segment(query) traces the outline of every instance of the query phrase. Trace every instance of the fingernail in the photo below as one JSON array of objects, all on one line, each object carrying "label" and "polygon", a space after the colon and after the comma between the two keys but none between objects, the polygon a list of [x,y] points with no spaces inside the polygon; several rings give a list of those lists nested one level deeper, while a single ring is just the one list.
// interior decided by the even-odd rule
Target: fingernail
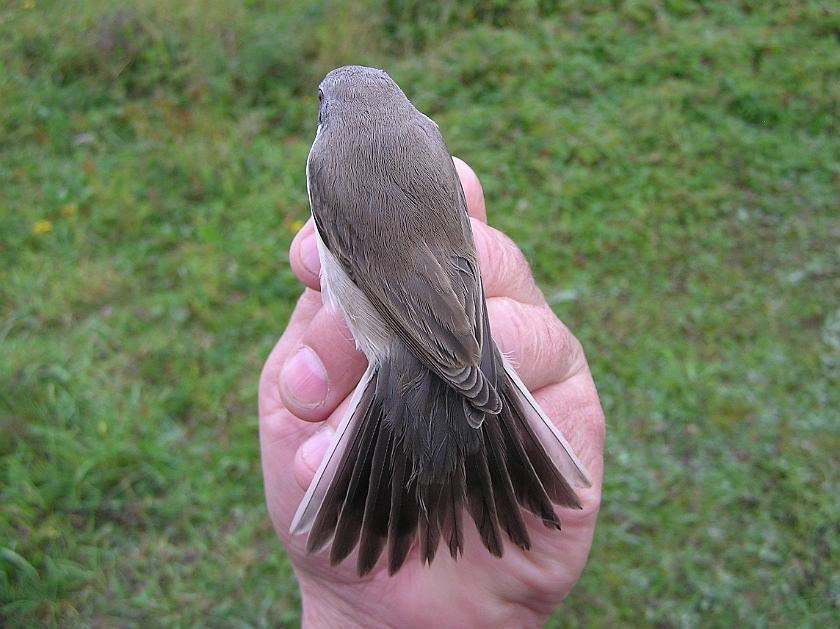
[{"label": "fingernail", "polygon": [[314,408],[324,403],[329,391],[329,386],[326,370],[316,353],[307,346],[301,346],[289,360],[283,369],[281,376],[281,384],[295,403],[302,407],[309,408]]},{"label": "fingernail", "polygon": [[316,240],[316,236],[313,234],[304,239],[300,244],[300,253],[301,261],[306,269],[315,275],[319,275],[321,266]]},{"label": "fingernail", "polygon": [[325,426],[312,435],[301,447],[301,456],[304,462],[313,472],[317,470],[321,463],[334,434],[334,431]]}]

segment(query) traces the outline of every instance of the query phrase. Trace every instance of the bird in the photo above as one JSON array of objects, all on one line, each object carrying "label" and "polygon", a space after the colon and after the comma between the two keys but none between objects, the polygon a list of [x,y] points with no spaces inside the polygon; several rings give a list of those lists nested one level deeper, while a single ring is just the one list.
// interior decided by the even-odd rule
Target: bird
[{"label": "bird", "polygon": [[492,338],[481,275],[464,193],[451,155],[436,123],[415,108],[394,80],[383,70],[361,66],[345,66],[330,71],[319,85],[318,127],[306,164],[307,187],[321,263],[321,294],[326,307],[341,314],[369,365],[351,397],[350,405],[289,527],[293,535],[308,533],[305,549],[311,555],[329,549],[329,563],[337,566],[358,549],[356,571],[360,578],[372,572],[384,552],[389,576],[397,573],[416,544],[421,562],[431,565],[442,540],[454,560],[463,555],[468,514],[488,552],[501,558],[505,535],[519,548],[530,550],[531,540],[523,513],[530,512],[551,530],[562,528],[554,505],[578,510],[583,506],[575,489],[591,486],[590,476],[568,443],[534,399]]}]

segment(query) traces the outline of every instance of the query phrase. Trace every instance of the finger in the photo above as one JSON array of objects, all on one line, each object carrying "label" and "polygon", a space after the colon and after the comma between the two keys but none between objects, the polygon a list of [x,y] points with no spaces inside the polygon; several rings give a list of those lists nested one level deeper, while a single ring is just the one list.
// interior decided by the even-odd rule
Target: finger
[{"label": "finger", "polygon": [[460,179],[466,200],[469,215],[485,223],[487,222],[486,209],[483,192],[479,179],[471,167],[467,165],[464,161],[456,157],[452,157]]},{"label": "finger", "polygon": [[287,356],[303,333],[309,326],[317,313],[323,308],[320,293],[306,289],[299,299],[295,309],[283,334],[276,344],[265,363],[260,377],[259,388],[259,411],[261,417],[266,417],[276,405],[279,393],[278,388],[279,376]]},{"label": "finger", "polygon": [[474,220],[472,224],[483,284],[486,298],[505,296],[521,302],[536,305],[544,305],[546,300],[534,281],[527,260],[517,245],[507,236],[501,232],[478,221]]},{"label": "finger", "polygon": [[355,387],[362,375],[367,364],[364,354],[356,348],[355,342],[341,315],[322,307],[314,316],[295,346],[291,348],[285,363],[279,374],[279,390],[281,399],[286,408],[298,418],[308,421],[324,421]]},{"label": "finger", "polygon": [[352,396],[348,394],[326,419],[323,423],[297,450],[294,460],[294,476],[302,490],[306,490],[311,483],[334,437],[335,432],[346,413]]},{"label": "finger", "polygon": [[289,252],[289,257],[291,268],[300,281],[311,289],[320,291],[320,284],[319,275],[321,266],[317,247],[313,221],[311,217],[298,232],[292,242]]},{"label": "finger", "polygon": [[586,361],[580,343],[569,330],[547,306],[537,306],[522,303],[514,299],[503,297],[488,300],[488,313],[492,335],[500,350],[509,360],[528,389],[534,391],[546,386],[565,381],[586,369]]},{"label": "finger", "polygon": [[513,241],[501,232],[487,226],[486,207],[482,189],[479,179],[471,167],[457,157],[452,157],[461,180],[470,216],[475,219],[472,224],[476,247],[478,251],[485,294],[487,298],[504,295],[528,303],[541,304],[545,302],[544,297],[533,281],[529,265],[521,251]]}]

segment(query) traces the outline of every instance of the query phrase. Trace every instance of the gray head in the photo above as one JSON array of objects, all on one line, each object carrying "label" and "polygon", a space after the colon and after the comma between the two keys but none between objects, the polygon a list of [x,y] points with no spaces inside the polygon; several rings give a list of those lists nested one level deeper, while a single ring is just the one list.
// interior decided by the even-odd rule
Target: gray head
[{"label": "gray head", "polygon": [[401,112],[404,116],[407,110],[415,110],[397,84],[382,70],[361,66],[352,65],[337,68],[329,72],[319,86],[319,125],[328,124],[331,119],[341,118],[346,112],[352,114],[355,118],[374,120]]}]

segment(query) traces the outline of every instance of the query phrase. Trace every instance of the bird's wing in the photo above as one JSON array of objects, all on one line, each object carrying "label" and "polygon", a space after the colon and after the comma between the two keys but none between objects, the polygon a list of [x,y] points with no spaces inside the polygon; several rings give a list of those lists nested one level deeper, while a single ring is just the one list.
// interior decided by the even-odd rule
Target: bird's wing
[{"label": "bird's wing", "polygon": [[[368,159],[353,160],[352,164],[323,163],[331,157],[318,151],[316,141],[308,163],[310,199],[316,226],[323,242],[352,281],[361,290],[392,331],[422,363],[470,399],[473,406],[494,414],[500,407],[499,399],[480,368],[483,341],[490,336],[483,328],[485,319],[480,274],[463,193],[452,159],[434,123],[426,119],[430,125],[409,125],[404,132],[377,146]],[[357,170],[330,176],[341,168]]]}]

